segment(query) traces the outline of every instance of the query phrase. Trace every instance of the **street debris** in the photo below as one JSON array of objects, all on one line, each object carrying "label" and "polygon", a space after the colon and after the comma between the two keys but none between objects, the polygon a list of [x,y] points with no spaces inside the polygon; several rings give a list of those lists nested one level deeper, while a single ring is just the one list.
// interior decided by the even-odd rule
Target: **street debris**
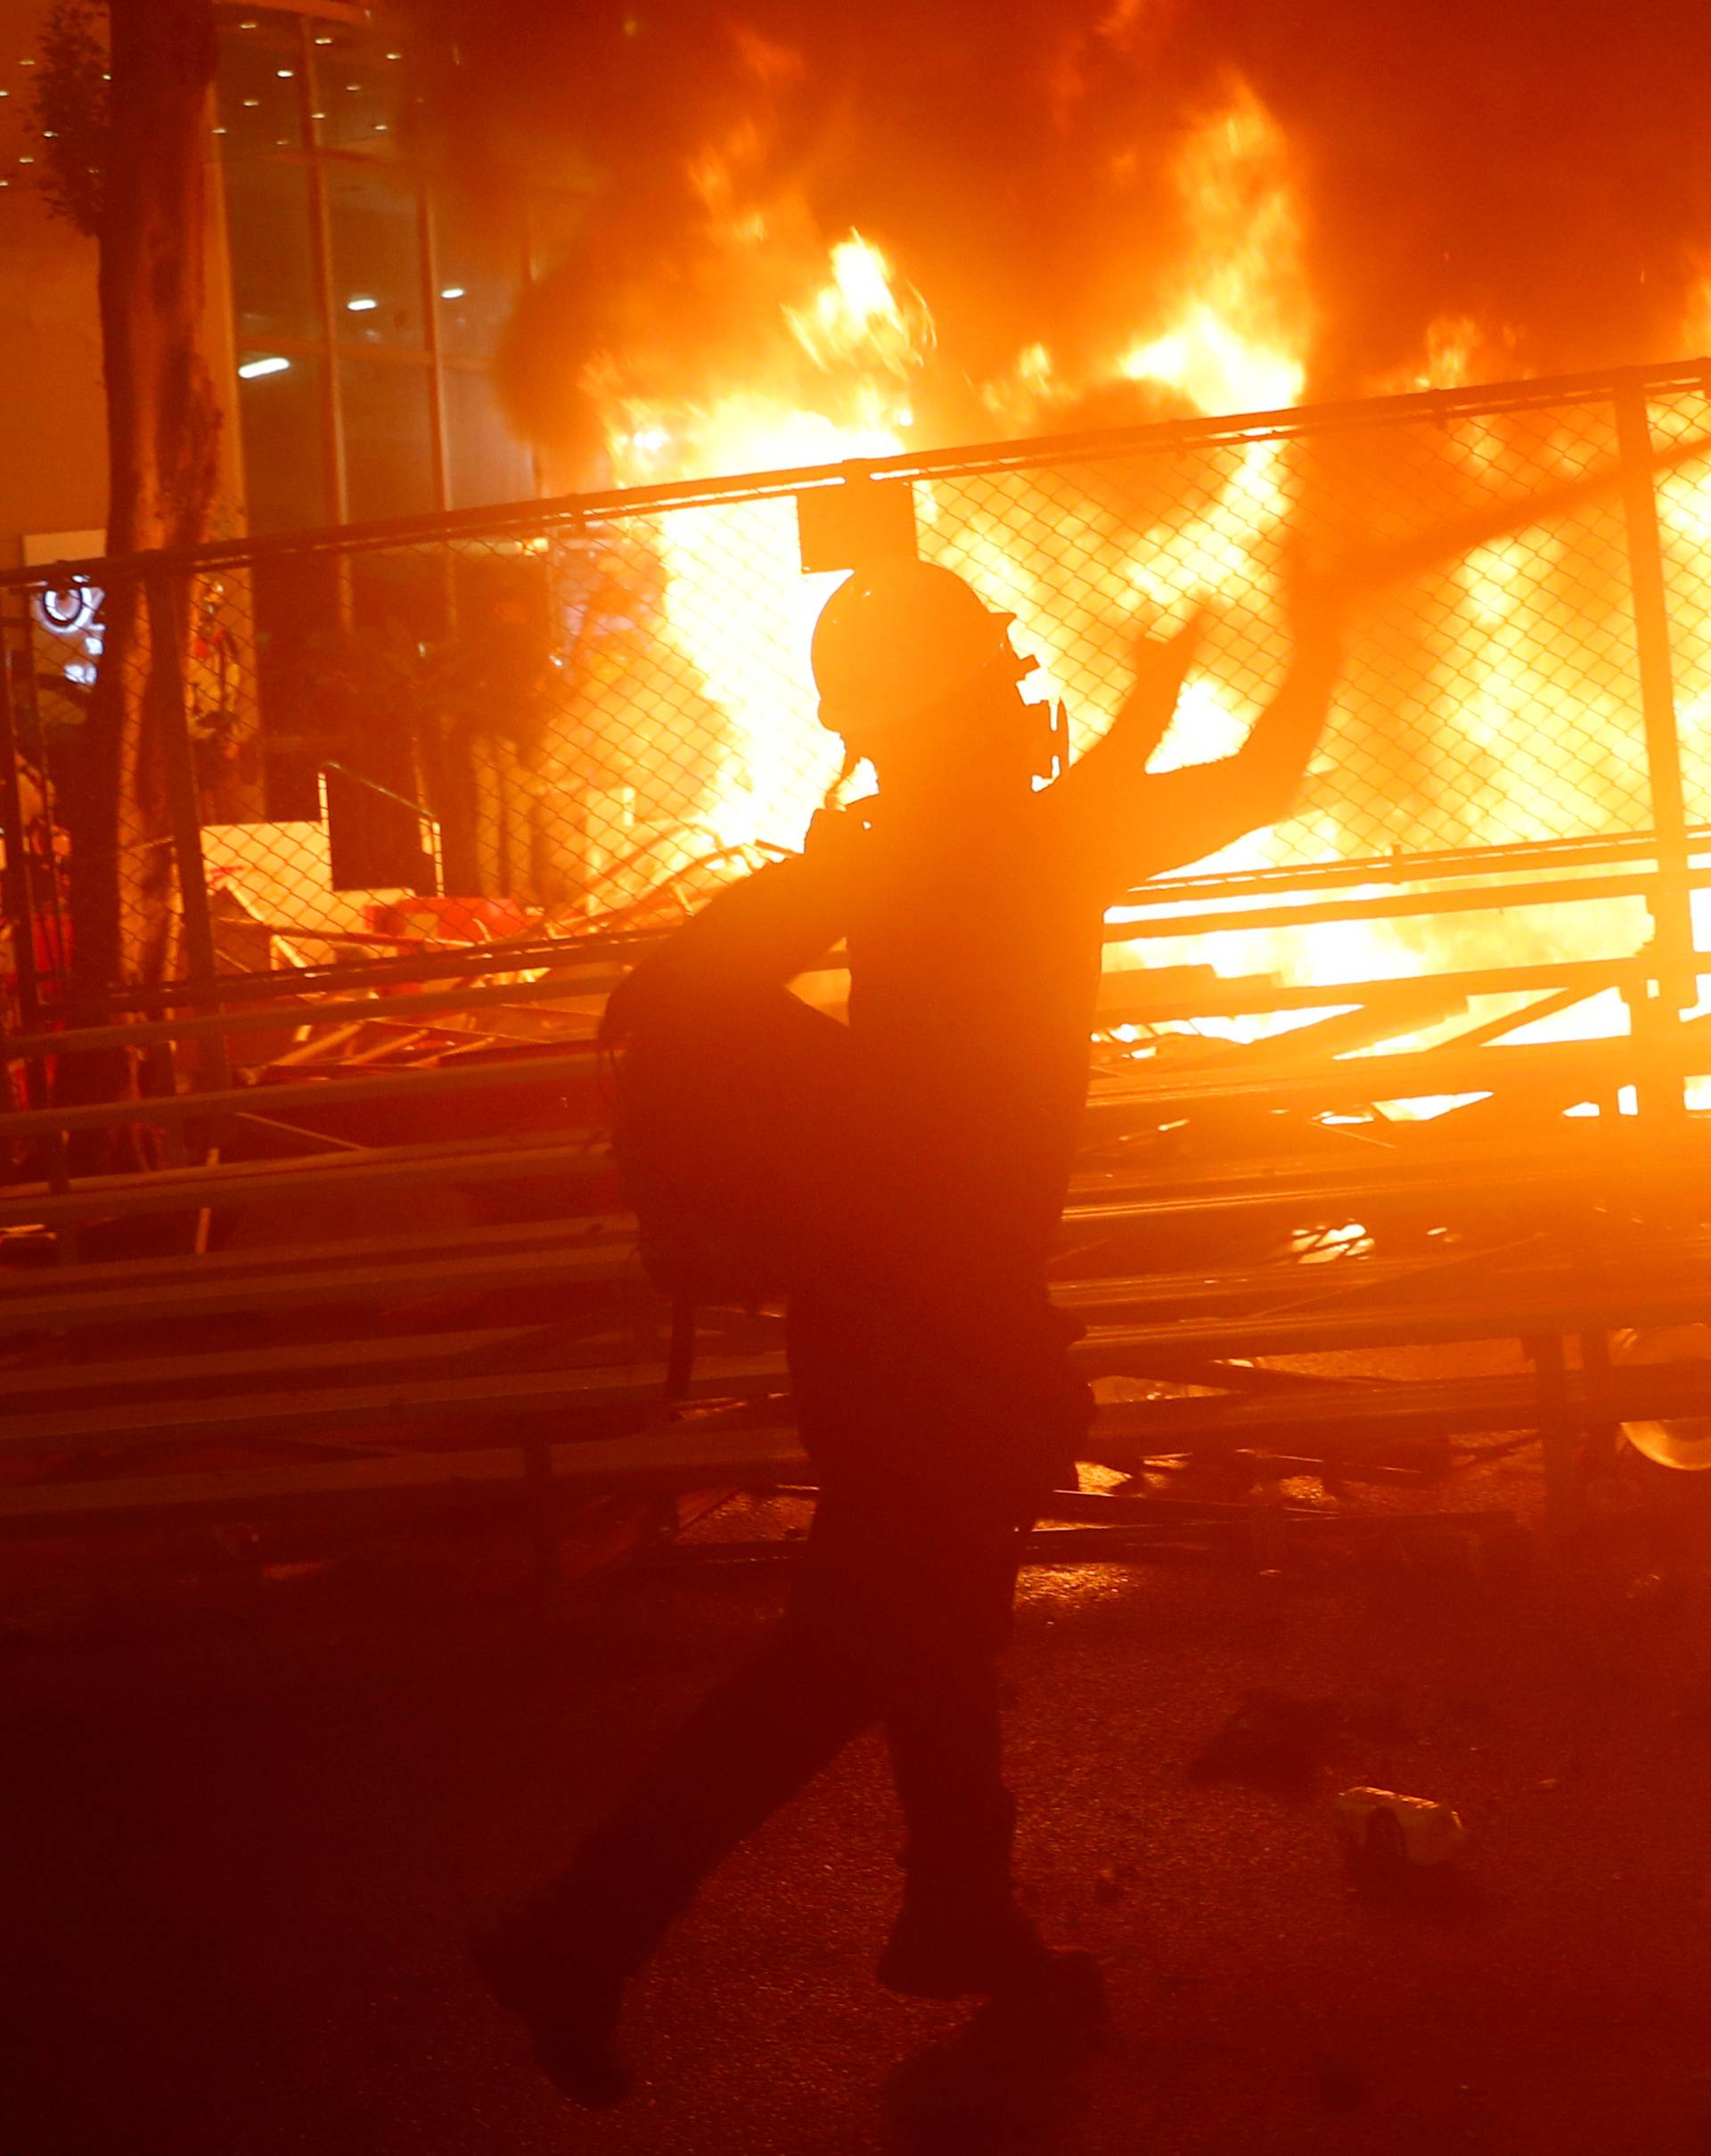
[{"label": "street debris", "polygon": [[1436,1865],[1450,1860],[1466,1845],[1468,1831],[1453,1808],[1437,1800],[1360,1785],[1339,1792],[1333,1806],[1339,1832],[1363,1853],[1386,1865]]}]

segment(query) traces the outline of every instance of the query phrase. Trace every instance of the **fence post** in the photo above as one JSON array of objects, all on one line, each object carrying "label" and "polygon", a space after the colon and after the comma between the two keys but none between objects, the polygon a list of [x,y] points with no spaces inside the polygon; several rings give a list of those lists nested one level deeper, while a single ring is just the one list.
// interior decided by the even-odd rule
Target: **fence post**
[{"label": "fence post", "polygon": [[[186,969],[197,1007],[215,1014],[219,1009],[216,958],[202,852],[200,807],[190,735],[181,621],[175,604],[171,570],[156,565],[147,573],[146,594],[150,631],[151,683],[161,743],[164,778],[184,934]],[[201,1075],[210,1089],[224,1090],[231,1084],[225,1037],[216,1034],[201,1045]]]},{"label": "fence post", "polygon": [[1661,962],[1675,978],[1665,980],[1667,990],[1681,996],[1681,1008],[1697,1000],[1690,883],[1691,855],[1680,755],[1666,596],[1653,475],[1650,424],[1643,384],[1638,373],[1629,372],[1618,382],[1616,403],[1650,794],[1660,887],[1655,915]]},{"label": "fence post", "polygon": [[20,1012],[26,1031],[39,1031],[41,1010],[34,947],[34,918],[25,836],[9,650],[0,624],[0,824],[4,830],[4,914],[12,933],[13,962],[17,975]]},{"label": "fence post", "polygon": [[1657,1094],[1666,1112],[1679,1112],[1684,1106],[1684,1086],[1678,1050],[1680,1013],[1698,1000],[1691,899],[1691,857],[1674,696],[1666,591],[1657,507],[1650,422],[1643,380],[1638,371],[1625,371],[1617,380],[1614,402],[1628,545],[1657,870],[1650,906],[1656,952],[1657,995],[1648,1002],[1653,1045],[1661,1064]]},{"label": "fence post", "polygon": [[[4,834],[4,914],[11,930],[20,1018],[27,1033],[42,1029],[42,1007],[35,951],[35,916],[29,859],[26,847],[10,651],[0,621],[0,820]],[[50,1104],[46,1058],[37,1054],[26,1063],[25,1096],[27,1106],[37,1110]],[[63,1139],[58,1136],[46,1146],[50,1185],[57,1191],[66,1187]],[[0,1084],[0,1094],[9,1091]]]}]

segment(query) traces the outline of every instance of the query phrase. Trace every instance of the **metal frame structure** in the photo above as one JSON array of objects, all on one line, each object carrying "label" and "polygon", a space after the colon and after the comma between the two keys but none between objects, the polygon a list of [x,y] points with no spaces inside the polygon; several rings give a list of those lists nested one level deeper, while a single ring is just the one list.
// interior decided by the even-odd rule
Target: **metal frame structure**
[{"label": "metal frame structure", "polygon": [[[1573,1516],[1575,1450],[1632,1414],[1682,1414],[1711,1399],[1702,1365],[1614,1368],[1611,1333],[1694,1314],[1711,1291],[1711,1246],[1692,1200],[1703,1132],[1686,1107],[1686,1081],[1711,1076],[1711,1029],[1699,1022],[1692,897],[1711,880],[1711,836],[1682,758],[1676,674],[1683,598],[1659,529],[1652,470],[1658,413],[1711,398],[1711,365],[1692,365],[769,473],[0,576],[0,637],[16,656],[29,601],[47,585],[143,578],[164,619],[184,580],[248,572],[265,562],[586,536],[880,482],[930,486],[1287,443],[1597,409],[1611,417],[1649,824],[1184,876],[1137,891],[1109,922],[1109,941],[1142,949],[1226,936],[1600,906],[1644,907],[1652,933],[1600,955],[1487,963],[1356,980],[1216,974],[1202,963],[1108,970],[1101,1022],[1107,1031],[1060,1292],[1090,1316],[1089,1368],[1158,1382],[1159,1399],[1108,1411],[1099,1456],[1127,1467],[1177,1446],[1298,1450],[1314,1427],[1334,1429],[1341,1459],[1388,1432],[1543,1430],[1558,1524]],[[0,1294],[8,1328],[95,1326],[113,1313],[181,1308],[192,1283],[209,1309],[243,1308],[260,1279],[282,1308],[407,1299],[446,1254],[394,1244],[352,1267],[290,1251],[258,1273],[208,1247],[207,1224],[291,1190],[383,1191],[427,1178],[465,1190],[553,1174],[585,1187],[560,1232],[486,1237],[482,1276],[594,1295],[592,1337],[563,1340],[528,1381],[442,1375],[384,1390],[400,1428],[400,1484],[421,1480],[421,1420],[533,1414],[527,1480],[589,1481],[597,1455],[551,1455],[552,1416],[630,1404],[643,1424],[598,1471],[646,1487],[799,1477],[802,1463],[777,1435],[779,1370],[765,1337],[734,1320],[699,1390],[734,1403],[735,1422],[649,1435],[656,1340],[602,1175],[598,1135],[566,1116],[512,1136],[377,1143],[345,1119],[474,1097],[520,1101],[585,1078],[599,1001],[653,930],[643,920],[540,920],[498,943],[430,939],[381,959],[330,939],[323,963],[242,969],[221,963],[207,906],[188,721],[174,750],[169,830],[184,898],[184,973],[168,983],[111,983],[108,1023],[68,1036],[29,969],[30,885],[18,857],[8,857],[19,1018],[0,1054],[27,1082],[22,1105],[0,1117],[0,1145],[33,1149],[35,1173],[0,1196],[0,1224],[52,1226],[66,1257],[84,1223],[151,1214],[196,1222],[195,1248],[155,1273],[61,1267],[51,1291]],[[266,1354],[220,1373],[190,1355],[181,1374],[204,1393],[217,1374],[230,1423],[298,1441],[378,1413],[343,1348],[306,1392],[274,1394]],[[1420,1388],[1307,1381],[1295,1364],[1330,1349],[1509,1338],[1526,1343],[1534,1375]],[[225,1083],[220,1056],[148,1103],[61,1110],[47,1098],[48,1059],[119,1045],[142,1053],[229,1040],[246,1082]],[[63,1142],[75,1128],[142,1119],[176,1135],[163,1168],[128,1179],[70,1174]],[[1504,1045],[1506,1036],[1613,988],[1629,1013],[1619,1037]],[[111,1423],[97,1365],[80,1424],[28,1399],[0,1442],[80,1444]],[[21,828],[11,669],[0,669],[0,818]],[[1243,1042],[1193,1035],[1195,1021],[1310,1013],[1314,1022]],[[1479,1100],[1427,1126],[1387,1120],[1381,1103],[1461,1094]],[[169,1404],[137,1423],[154,1443],[176,1423]],[[643,1330],[610,1337],[611,1292]],[[1364,1246],[1326,1243],[1353,1221],[1371,1232]],[[260,1029],[273,1043],[260,1060],[235,1050]],[[836,962],[809,992],[838,996]],[[108,1368],[109,1397],[135,1376]]]},{"label": "metal frame structure", "polygon": [[[145,578],[160,603],[184,581],[247,572],[265,564],[318,557],[343,560],[427,547],[547,544],[561,535],[590,535],[881,480],[917,486],[1011,474],[1101,468],[1112,460],[1172,460],[1256,443],[1287,444],[1424,425],[1445,430],[1469,420],[1492,425],[1521,415],[1599,408],[1613,414],[1632,593],[1633,649],[1641,709],[1650,829],[1563,841],[1480,845],[1182,882],[1182,898],[1287,898],[1343,885],[1455,881],[1462,895],[1364,901],[1368,911],[1435,913],[1489,903],[1541,903],[1583,895],[1564,887],[1497,898],[1500,878],[1534,860],[1545,866],[1622,862],[1632,881],[1586,888],[1584,897],[1641,896],[1654,921],[1661,987],[1683,1007],[1693,1000],[1691,893],[1697,883],[1694,846],[1705,834],[1689,819],[1674,681],[1673,624],[1650,474],[1655,434],[1648,414],[1662,400],[1706,398],[1711,368],[1700,365],[1572,377],[1125,430],[1034,439],[844,464],[591,495],[482,511],[232,542],[130,561],[93,560],[0,575],[0,629],[28,694],[28,609],[44,589]],[[193,907],[195,835],[188,816],[170,839],[189,858],[180,885]],[[11,694],[0,701],[0,766],[16,764]],[[14,868],[7,912],[21,929],[29,900]],[[1279,913],[1273,923],[1297,928],[1332,915]],[[208,994],[209,953],[200,952],[198,989]],[[185,922],[192,949],[205,942],[197,923]],[[1491,900],[1466,889],[1487,881]],[[1358,917],[1353,900],[1338,919]]]}]

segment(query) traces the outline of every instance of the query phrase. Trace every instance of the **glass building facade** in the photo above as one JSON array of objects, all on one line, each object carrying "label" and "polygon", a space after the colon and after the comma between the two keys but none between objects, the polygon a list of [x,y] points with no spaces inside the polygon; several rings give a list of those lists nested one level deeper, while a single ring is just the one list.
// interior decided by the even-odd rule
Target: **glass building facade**
[{"label": "glass building facade", "polygon": [[255,534],[527,499],[536,490],[531,455],[509,430],[494,390],[490,361],[528,268],[524,219],[488,209],[479,218],[431,177],[420,150],[428,131],[408,53],[366,11],[320,3],[312,8],[221,8],[217,133],[232,292],[247,525]]},{"label": "glass building facade", "polygon": [[[471,184],[471,143],[459,139],[454,49],[405,43],[380,10],[340,0],[219,1],[215,143],[232,312],[236,444],[242,454],[242,521],[255,537],[513,504],[540,492],[535,458],[511,428],[496,392],[493,363],[538,250],[576,226],[579,201],[535,174],[479,162],[488,184]],[[350,551],[266,550],[224,583],[219,601],[246,655],[244,735],[257,778],[229,820],[325,821],[334,889],[510,890],[521,872],[490,863],[488,797],[518,758],[505,729],[528,702],[531,674],[549,666],[545,562],[523,542],[486,539]]]}]

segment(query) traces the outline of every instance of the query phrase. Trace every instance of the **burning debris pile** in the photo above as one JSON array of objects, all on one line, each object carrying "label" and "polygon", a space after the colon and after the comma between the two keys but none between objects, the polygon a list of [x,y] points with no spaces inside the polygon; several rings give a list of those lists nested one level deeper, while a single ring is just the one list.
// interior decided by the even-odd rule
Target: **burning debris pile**
[{"label": "burning debris pile", "polygon": [[[576,102],[550,48],[518,69],[470,57],[466,71],[523,134],[567,122],[595,150],[579,236],[519,314],[508,358],[513,407],[570,487],[636,488],[858,460],[926,460],[946,443],[1063,436],[1468,383],[1614,356],[1655,358],[1694,345],[1707,306],[1691,239],[1711,206],[1674,195],[1667,234],[1625,198],[1600,213],[1605,255],[1574,272],[1544,241],[1517,157],[1567,185],[1567,140],[1543,117],[1582,102],[1581,129],[1663,147],[1631,125],[1641,73],[1658,128],[1692,93],[1631,55],[1544,60],[1468,29],[1485,67],[1477,113],[1453,86],[1441,37],[1376,68],[1361,23],[1308,58],[1239,11],[1215,37],[1164,10],[1126,5],[996,22],[954,7],[905,27],[883,9],[839,32],[782,11],[737,26],[631,8],[610,52],[591,32]],[[1619,426],[1609,405],[1526,407],[1337,428],[1292,426],[1028,463],[1025,453],[912,477],[919,545],[1018,617],[1018,644],[1040,657],[1035,693],[1066,704],[1074,749],[1095,738],[1125,690],[1131,646],[1210,608],[1215,626],[1160,763],[1225,754],[1265,701],[1284,663],[1281,573],[1290,547],[1335,561],[1616,464]],[[1627,527],[1614,497],[1470,549],[1362,623],[1340,713],[1300,816],[1212,865],[1232,872],[1641,832],[1653,821],[1641,728]],[[536,775],[550,791],[594,786],[573,882],[604,909],[706,855],[796,843],[836,774],[836,749],[815,729],[806,645],[833,577],[801,575],[790,502],[770,498],[608,523],[599,562],[568,562],[584,670],[542,735]],[[1460,963],[1632,949],[1646,933],[1639,906],[1600,914],[1322,927],[1309,939],[1255,934],[1169,955],[1325,983]],[[1711,486],[1694,470],[1659,487],[1691,816],[1708,673],[1695,600],[1697,535],[1711,515]],[[1660,445],[1700,428],[1687,396],[1650,413]],[[1498,201],[1478,176],[1501,160],[1511,181]]]},{"label": "burning debris pile", "polygon": [[[581,507],[354,553],[345,574],[360,638],[308,640],[285,681],[286,628],[329,610],[307,566],[241,560],[198,596],[219,615],[266,735],[318,758],[335,829],[331,881],[360,891],[430,890],[514,906],[544,938],[657,926],[720,878],[796,845],[839,775],[839,747],[815,723],[808,634],[837,573],[803,573],[792,471],[876,465],[907,488],[920,553],[965,575],[1040,662],[1030,693],[1064,706],[1073,752],[1096,739],[1129,684],[1135,644],[1210,617],[1160,766],[1226,754],[1273,692],[1288,658],[1287,577],[1515,505],[1513,519],[1361,614],[1330,729],[1297,816],[1207,866],[1267,891],[1274,916],[1209,933],[1204,879],[1182,940],[1156,933],[1171,898],[1150,892],[1150,960],[1326,988],[1456,966],[1631,955],[1651,930],[1637,889],[1575,905],[1579,883],[1643,852],[1658,808],[1634,627],[1634,518],[1658,522],[1688,822],[1702,814],[1711,668],[1699,561],[1711,522],[1711,480],[1697,464],[1650,479],[1646,458],[1704,430],[1703,392],[1690,369],[1629,392],[1607,363],[1692,348],[1711,315],[1694,236],[1711,224],[1695,177],[1657,201],[1581,202],[1602,244],[1566,258],[1538,216],[1542,182],[1568,188],[1584,145],[1614,126],[1643,163],[1689,135],[1694,87],[1593,27],[1572,53],[1524,51],[1489,25],[1388,25],[1384,67],[1358,10],[1308,42],[1261,10],[1199,27],[1168,6],[867,12],[841,24],[789,4],[734,22],[682,0],[509,30],[508,1],[412,0],[452,70],[464,176],[475,193],[556,166],[575,213],[513,322],[503,369],[514,419]],[[1519,875],[1543,848],[1562,902],[1510,913],[1433,903],[1472,859]],[[1520,506],[1627,461],[1630,484],[1528,522]],[[1341,880],[1307,928],[1274,917],[1322,870]],[[392,817],[403,837],[340,863],[338,831]],[[1530,389],[1527,377],[1594,360],[1605,373]],[[340,918],[346,955],[366,948],[356,901]],[[1625,1026],[1616,1004],[1549,1022]],[[254,812],[203,800],[204,824],[238,824]],[[1383,911],[1404,871],[1424,901]],[[1470,57],[1484,66],[1477,109],[1460,88]]]}]

